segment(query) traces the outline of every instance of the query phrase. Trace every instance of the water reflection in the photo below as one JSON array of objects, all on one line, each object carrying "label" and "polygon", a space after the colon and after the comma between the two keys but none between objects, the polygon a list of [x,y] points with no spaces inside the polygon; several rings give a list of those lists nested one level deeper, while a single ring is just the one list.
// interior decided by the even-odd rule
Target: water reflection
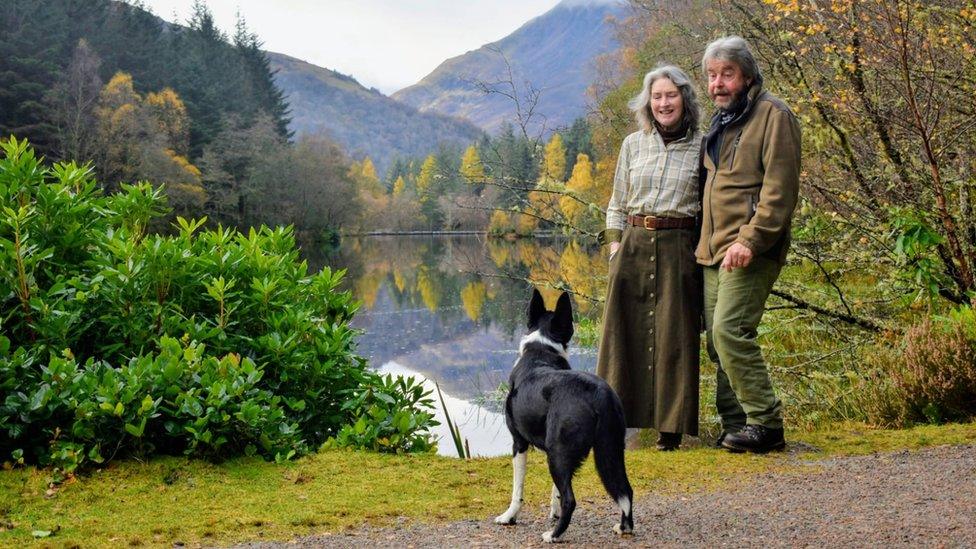
[{"label": "water reflection", "polygon": [[[358,340],[358,352],[383,372],[415,372],[440,383],[453,418],[461,420],[461,434],[469,439],[473,455],[498,455],[510,452],[510,439],[495,403],[483,401],[506,380],[517,355],[518,340],[525,334],[525,310],[533,283],[542,292],[550,309],[563,287],[578,294],[574,300],[579,316],[595,318],[601,313],[598,302],[606,284],[606,256],[599,250],[572,241],[555,239],[511,242],[485,239],[477,236],[441,237],[388,236],[345,239],[340,250],[328,256],[305,251],[311,269],[327,264],[348,270],[345,284],[363,304],[352,324],[363,331]],[[592,371],[595,367],[595,350],[576,346],[570,351],[573,368]],[[453,445],[448,438],[439,445],[442,454],[454,455]]]},{"label": "water reflection", "polygon": [[[492,456],[503,455],[511,451],[512,441],[506,426],[504,416],[497,411],[493,411],[443,392],[444,403],[451,418],[458,426],[459,430],[467,441],[472,456]],[[438,454],[456,456],[457,452],[448,429],[445,414],[439,403],[435,411],[435,418],[441,424],[434,429],[434,434],[438,439]],[[379,368],[379,373],[400,376],[412,376],[421,380],[426,390],[435,391],[434,383],[424,375],[409,369],[395,362],[388,362]]]}]

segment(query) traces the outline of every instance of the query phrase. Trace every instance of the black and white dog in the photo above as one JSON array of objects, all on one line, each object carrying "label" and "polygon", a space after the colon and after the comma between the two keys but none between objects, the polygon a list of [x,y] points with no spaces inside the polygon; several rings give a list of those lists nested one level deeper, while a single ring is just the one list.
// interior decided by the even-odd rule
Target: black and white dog
[{"label": "black and white dog", "polygon": [[540,293],[535,289],[529,305],[528,326],[530,333],[521,340],[520,355],[510,376],[510,389],[505,408],[506,422],[513,438],[513,491],[510,507],[494,521],[500,524],[514,524],[521,505],[528,446],[532,445],[546,452],[549,470],[553,481],[550,518],[558,519],[556,526],[542,535],[544,542],[558,542],[568,526],[576,504],[572,487],[572,477],[592,448],[597,471],[606,490],[621,510],[621,521],[612,528],[619,534],[629,534],[633,531],[632,490],[625,471],[624,453],[625,419],[619,398],[603,379],[588,373],[570,371],[566,348],[573,333],[572,310],[569,295],[565,292],[559,297],[555,312],[547,311]]}]

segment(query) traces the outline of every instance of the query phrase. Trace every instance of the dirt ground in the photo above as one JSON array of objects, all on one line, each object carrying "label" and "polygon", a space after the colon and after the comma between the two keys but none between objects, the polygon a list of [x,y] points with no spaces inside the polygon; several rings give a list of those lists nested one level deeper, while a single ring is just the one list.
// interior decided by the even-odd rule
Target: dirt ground
[{"label": "dirt ground", "polygon": [[[770,473],[745,479],[719,491],[667,497],[651,495],[637,498],[635,506],[635,537],[619,538],[610,532],[617,513],[611,503],[597,500],[579,502],[563,544],[584,547],[738,546],[796,547],[817,546],[907,546],[976,547],[976,446],[969,445],[813,461],[791,457],[801,469],[790,473]],[[250,545],[264,547],[543,547],[540,534],[549,528],[546,506],[525,506],[515,527],[495,525],[490,516],[445,524],[358,529],[331,535],[300,538],[287,543]]]}]

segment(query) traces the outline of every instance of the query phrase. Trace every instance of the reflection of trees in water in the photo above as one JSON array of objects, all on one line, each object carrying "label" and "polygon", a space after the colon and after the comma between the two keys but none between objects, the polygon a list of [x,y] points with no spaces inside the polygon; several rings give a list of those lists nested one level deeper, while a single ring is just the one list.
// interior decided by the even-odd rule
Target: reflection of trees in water
[{"label": "reflection of trees in water", "polygon": [[461,298],[464,309],[470,319],[476,321],[480,318],[482,309],[487,298],[487,293],[485,284],[481,281],[473,282],[468,283],[461,291]]},{"label": "reflection of trees in water", "polygon": [[[365,332],[359,338],[359,351],[376,368],[390,359],[440,382],[446,391],[461,398],[477,398],[492,392],[506,379],[517,354],[517,341],[525,333],[525,309],[531,280],[542,290],[551,308],[563,287],[586,297],[576,296],[578,313],[593,318],[601,313],[592,298],[602,298],[606,281],[606,257],[594,248],[563,239],[506,241],[488,240],[475,236],[453,237],[390,237],[347,238],[337,251],[302,250],[312,270],[327,265],[348,270],[344,285],[364,304],[353,323]],[[573,368],[592,369],[596,360],[583,349],[573,349]]]},{"label": "reflection of trees in water", "polygon": [[607,261],[599,249],[566,239],[535,239],[512,242],[472,236],[433,237],[390,236],[345,239],[339,250],[327,254],[305,249],[304,254],[313,270],[327,264],[348,270],[346,285],[363,304],[366,311],[374,308],[379,290],[385,283],[399,308],[424,307],[436,314],[444,321],[457,320],[463,315],[475,321],[499,323],[510,330],[522,324],[522,305],[528,299],[530,283],[539,288],[551,308],[562,289],[574,292],[579,313],[589,316],[599,314],[597,305],[606,291]]}]

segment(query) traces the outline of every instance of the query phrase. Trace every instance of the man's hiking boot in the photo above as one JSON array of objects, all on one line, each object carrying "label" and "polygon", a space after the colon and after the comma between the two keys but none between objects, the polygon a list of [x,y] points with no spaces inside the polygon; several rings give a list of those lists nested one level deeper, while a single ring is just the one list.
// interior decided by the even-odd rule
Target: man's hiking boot
[{"label": "man's hiking boot", "polygon": [[682,438],[682,433],[677,433],[661,432],[656,443],[656,449],[659,451],[673,451],[679,448]]},{"label": "man's hiking boot", "polygon": [[723,448],[722,442],[724,441],[725,437],[732,433],[738,433],[742,428],[742,426],[731,426],[722,430],[714,443],[714,447],[719,449]]},{"label": "man's hiking boot", "polygon": [[770,428],[760,425],[748,425],[738,432],[726,434],[721,441],[721,446],[733,452],[765,453],[776,450],[782,450],[786,446],[783,429]]},{"label": "man's hiking boot", "polygon": [[723,430],[718,436],[714,444],[714,447],[719,449],[723,448],[722,443],[727,435],[729,434],[728,431]]}]

